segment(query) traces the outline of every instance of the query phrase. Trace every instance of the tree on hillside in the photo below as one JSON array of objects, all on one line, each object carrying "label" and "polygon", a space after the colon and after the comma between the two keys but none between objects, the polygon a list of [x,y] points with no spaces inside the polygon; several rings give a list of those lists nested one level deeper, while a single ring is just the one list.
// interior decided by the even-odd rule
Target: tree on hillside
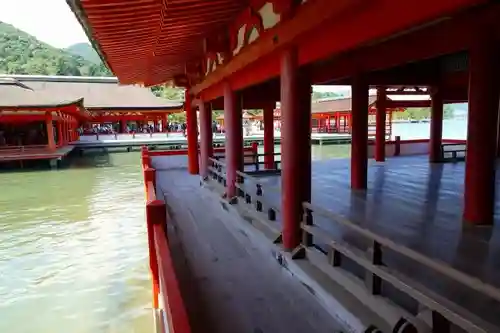
[{"label": "tree on hillside", "polygon": [[44,75],[88,76],[112,76],[111,72],[102,64],[96,64],[86,60],[79,56],[51,46],[38,40],[34,37],[6,23],[0,22],[0,73],[13,74]]},{"label": "tree on hillside", "polygon": [[334,92],[325,92],[313,91],[312,96],[312,100],[314,101],[326,98],[335,98],[342,97],[342,95]]},{"label": "tree on hillside", "polygon": [[184,100],[184,89],[180,88],[170,87],[165,86],[155,86],[151,87],[151,90],[156,96],[164,98],[169,100],[182,101]]},{"label": "tree on hillside", "polygon": [[[418,120],[427,119],[431,117],[431,108],[409,108],[402,112],[393,113],[393,119],[403,119]],[[449,104],[445,104],[443,110],[443,115],[444,119],[452,119],[454,116],[454,107]]]}]

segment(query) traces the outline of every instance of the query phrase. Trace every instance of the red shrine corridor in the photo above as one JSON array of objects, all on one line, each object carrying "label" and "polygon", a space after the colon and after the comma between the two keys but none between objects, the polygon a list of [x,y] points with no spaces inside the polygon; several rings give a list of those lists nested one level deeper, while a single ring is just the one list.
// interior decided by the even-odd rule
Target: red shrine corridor
[{"label": "red shrine corridor", "polygon": [[[369,160],[368,179],[368,191],[352,192],[349,185],[349,160],[339,159],[312,162],[312,204],[321,207],[341,216],[356,224],[431,258],[447,264],[468,275],[477,278],[495,287],[500,287],[500,234],[496,226],[462,226],[462,208],[464,163],[429,164],[427,156],[389,158],[384,164]],[[181,231],[174,239],[179,239],[186,252],[186,263],[192,261],[196,277],[211,271],[213,260],[207,257],[211,251],[226,256],[227,270],[237,272],[236,281],[245,281],[244,274],[265,274],[254,267],[236,259],[239,246],[231,245],[217,225],[222,225],[221,219],[228,219],[229,223],[238,223],[234,216],[212,216],[221,210],[216,197],[208,198],[202,193],[209,191],[198,187],[198,177],[188,175],[185,168],[186,162],[185,157],[157,157],[152,164],[157,168],[158,182],[178,224],[175,229]],[[500,309],[497,301],[408,259],[388,249],[384,254],[384,265],[395,269],[485,320],[499,326],[500,320],[497,315]],[[313,213],[314,223],[318,225],[337,241],[347,243],[363,251],[369,251],[370,242],[329,219],[324,214],[318,215]],[[274,228],[279,229],[280,213],[280,176],[266,176],[261,179],[263,194],[262,199],[264,211],[270,207],[276,208],[278,212]],[[382,295],[387,297],[410,313],[417,315],[420,311],[417,302],[388,284],[383,287]],[[273,261],[271,256],[254,257],[255,248],[245,244],[241,249],[246,260],[271,267]],[[269,275],[258,277],[260,291],[268,283],[270,293],[275,282],[283,277],[281,273],[274,272],[275,276]],[[364,274],[362,267],[349,260],[345,260],[342,265],[345,270],[363,280]],[[227,289],[233,297],[237,297],[238,284],[233,283],[232,289]],[[328,247],[320,239],[314,245],[326,252]],[[245,182],[249,194],[256,191],[250,182]],[[209,248],[197,249],[201,243]],[[227,290],[225,285],[217,291]],[[499,217],[497,213],[495,219],[498,224]],[[497,189],[500,182],[497,176]],[[218,303],[210,299],[211,304]]]},{"label": "red shrine corridor", "polygon": [[199,186],[199,176],[189,175],[187,171],[187,159],[183,157],[168,157],[155,160],[154,165],[157,169],[157,195],[168,203],[169,211],[169,236],[174,265],[190,320],[192,332],[245,333],[281,332],[285,333],[322,332],[326,333],[341,332],[341,327],[320,305],[301,283],[279,266],[269,254],[252,245],[248,238],[243,235],[234,235],[224,225],[235,221],[207,191]]}]

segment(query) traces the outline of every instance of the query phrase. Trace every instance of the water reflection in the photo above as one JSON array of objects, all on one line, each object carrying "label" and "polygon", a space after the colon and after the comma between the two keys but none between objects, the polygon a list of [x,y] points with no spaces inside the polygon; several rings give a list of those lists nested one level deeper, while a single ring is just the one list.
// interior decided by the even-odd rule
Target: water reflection
[{"label": "water reflection", "polygon": [[92,155],[77,159],[70,168],[53,172],[48,171],[0,174],[1,191],[0,200],[0,332],[49,332],[53,333],[64,332],[84,333],[91,332],[152,332],[149,275],[147,265],[147,248],[144,221],[143,194],[139,164],[139,153]]}]

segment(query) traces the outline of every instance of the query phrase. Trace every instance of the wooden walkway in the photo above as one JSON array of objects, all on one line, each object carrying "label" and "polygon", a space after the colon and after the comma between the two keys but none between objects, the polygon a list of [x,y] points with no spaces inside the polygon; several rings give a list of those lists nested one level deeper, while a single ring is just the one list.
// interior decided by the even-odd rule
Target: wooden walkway
[{"label": "wooden walkway", "polygon": [[181,290],[185,299],[194,332],[235,333],[268,333],[342,332],[341,328],[299,281],[277,263],[270,254],[256,247],[245,237],[237,237],[225,227],[225,223],[235,222],[206,189],[200,188],[200,177],[188,175],[185,156],[156,159],[153,164],[157,171],[157,187],[167,202],[170,218],[169,235],[175,264],[181,283]]},{"label": "wooden walkway", "polygon": [[[429,164],[427,156],[390,158],[384,164],[370,160],[368,176],[368,190],[359,192],[351,191],[349,184],[350,178],[350,160],[342,159],[313,162],[312,204],[329,210],[377,233],[432,258],[437,259],[483,281],[500,288],[500,199],[496,203],[495,226],[467,226],[462,223],[464,163]],[[400,256],[390,253],[384,256],[384,264],[393,267],[445,296],[500,327],[500,304],[448,280],[433,272],[420,267]],[[330,220],[319,216],[314,216],[314,223],[329,231],[334,238],[351,244],[363,250],[368,249],[371,244],[346,231]],[[280,208],[280,176],[266,177],[263,189],[267,203]],[[392,298],[409,311],[416,312],[415,304],[400,294]],[[498,168],[496,181],[498,194],[500,192],[500,168]],[[355,264],[350,269],[356,276],[362,273]],[[266,187],[274,187],[276,191],[266,191]],[[387,294],[395,294],[394,290],[387,289]]]},{"label": "wooden walkway", "polygon": [[63,147],[59,147],[54,151],[49,150],[48,147],[42,146],[38,146],[34,147],[26,146],[12,147],[8,148],[0,147],[0,162],[22,161],[31,160],[42,160],[59,159],[64,157],[70,153],[74,148],[75,146],[67,145]]}]

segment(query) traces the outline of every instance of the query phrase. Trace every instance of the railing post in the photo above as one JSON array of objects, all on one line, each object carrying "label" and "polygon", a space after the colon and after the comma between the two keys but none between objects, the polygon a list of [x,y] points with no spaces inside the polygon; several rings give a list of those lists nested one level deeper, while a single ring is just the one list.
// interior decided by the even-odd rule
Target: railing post
[{"label": "railing post", "polygon": [[144,176],[146,185],[146,187],[148,182],[152,182],[153,184],[154,189],[156,192],[156,169],[149,167],[144,170]]},{"label": "railing post", "polygon": [[146,219],[147,223],[148,245],[150,266],[152,281],[152,287],[153,297],[152,301],[154,310],[158,308],[159,304],[158,300],[160,291],[159,278],[158,259],[156,255],[155,242],[154,225],[159,224],[165,227],[167,222],[166,219],[166,206],[164,201],[157,200],[146,203]]},{"label": "railing post", "polygon": [[[303,221],[301,222],[305,225],[309,226],[313,225],[313,221],[312,210],[306,207],[304,207]],[[308,232],[304,230],[303,229],[303,234],[302,243],[305,247],[309,247],[313,245],[313,239],[312,235]]]},{"label": "railing post", "polygon": [[399,156],[400,154],[401,144],[401,140],[400,136],[396,136],[395,139],[395,149],[394,156]]},{"label": "railing post", "polygon": [[146,167],[150,167],[151,165],[151,160],[149,155],[143,155],[142,158],[142,164],[146,166]]},{"label": "railing post", "polygon": [[252,142],[251,145],[252,153],[254,157],[255,171],[259,171],[259,164],[258,147],[258,142]]},{"label": "railing post", "polygon": [[[366,281],[366,285],[370,292],[374,295],[378,295],[381,293],[382,285],[382,279],[377,275],[367,271]],[[382,248],[381,244],[376,241],[373,241],[373,247],[368,251],[371,252],[372,262],[373,265],[382,265]]]},{"label": "railing post", "polygon": [[[256,192],[256,196],[259,197],[263,196],[262,195],[262,185],[260,184],[256,184],[257,189]],[[258,200],[260,199],[258,198],[256,200],[256,210],[260,212],[262,212],[262,201]]]}]

